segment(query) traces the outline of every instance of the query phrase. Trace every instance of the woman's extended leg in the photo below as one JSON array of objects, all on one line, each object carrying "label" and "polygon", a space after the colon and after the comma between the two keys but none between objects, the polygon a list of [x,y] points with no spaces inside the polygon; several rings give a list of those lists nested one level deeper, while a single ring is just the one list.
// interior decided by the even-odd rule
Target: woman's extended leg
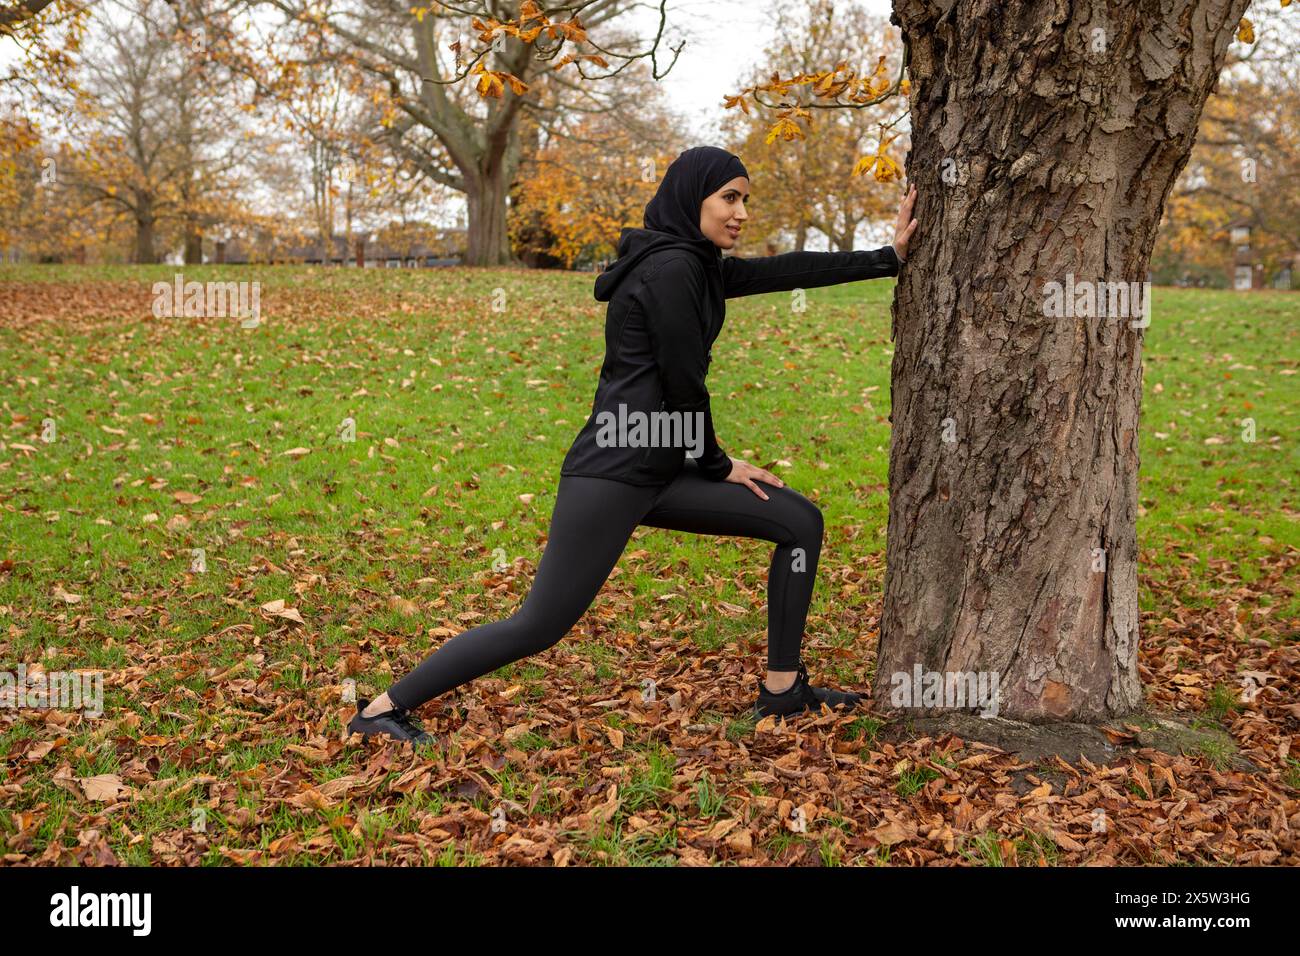
[{"label": "woman's extended leg", "polygon": [[610,479],[568,476],[561,477],[546,544],[532,587],[517,611],[509,618],[480,625],[449,639],[408,674],[389,687],[388,697],[397,707],[413,709],[432,698],[509,663],[545,650],[563,638],[591,605],[658,489],[631,485]]},{"label": "woman's extended leg", "polygon": [[763,500],[739,483],[712,481],[701,476],[693,460],[689,458],[680,475],[660,493],[640,524],[695,533],[732,535],[763,539],[776,543],[770,564],[768,586],[768,671],[791,672],[791,681],[799,666],[804,626],[813,590],[823,535],[823,516],[818,506],[789,486],[760,485],[770,498]]}]

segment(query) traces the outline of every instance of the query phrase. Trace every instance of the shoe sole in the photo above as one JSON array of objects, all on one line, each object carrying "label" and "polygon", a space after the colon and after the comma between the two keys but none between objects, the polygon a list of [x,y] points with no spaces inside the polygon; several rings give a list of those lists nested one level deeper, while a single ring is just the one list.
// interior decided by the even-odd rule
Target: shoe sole
[{"label": "shoe sole", "polygon": [[[783,717],[795,717],[810,713],[820,715],[820,706],[808,706],[796,711],[765,714],[759,711],[756,705],[745,713],[755,720],[760,720],[766,716]],[[843,703],[836,705],[826,704],[825,706],[831,710],[832,714],[841,714],[851,712],[861,706],[866,701],[860,700],[853,703]]]},{"label": "shoe sole", "polygon": [[437,743],[437,738],[432,735],[427,735],[423,738],[410,738],[398,737],[383,731],[367,731],[363,729],[356,729],[350,723],[347,728],[348,736],[354,733],[359,734],[365,739],[374,738],[387,738],[402,743],[410,743],[420,746]]}]

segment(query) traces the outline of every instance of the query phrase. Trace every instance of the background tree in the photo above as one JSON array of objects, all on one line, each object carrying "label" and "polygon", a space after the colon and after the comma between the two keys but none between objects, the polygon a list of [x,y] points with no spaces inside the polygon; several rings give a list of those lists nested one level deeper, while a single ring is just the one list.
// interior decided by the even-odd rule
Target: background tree
[{"label": "background tree", "polygon": [[1249,32],[1254,42],[1233,44],[1217,90],[1207,102],[1195,148],[1171,195],[1153,256],[1153,271],[1227,284],[1233,259],[1228,223],[1243,221],[1251,227],[1250,247],[1255,260],[1270,274],[1300,256],[1300,23],[1280,8],[1255,11]]},{"label": "background tree", "polygon": [[[79,157],[68,143],[60,144],[43,139],[33,126],[26,126],[20,134],[4,140],[0,157],[0,250],[4,261],[82,261],[88,258],[114,258],[116,251],[112,246],[123,238],[113,234],[113,216],[106,208],[86,202],[60,178],[60,172],[73,168]],[[16,133],[18,124],[14,121],[9,128]]]},{"label": "background tree", "polygon": [[309,39],[287,58],[264,64],[255,56],[242,57],[248,73],[265,72],[267,86],[275,84],[272,73],[293,74],[308,64],[327,60],[354,72],[381,113],[373,137],[432,181],[464,195],[468,209],[467,264],[486,265],[513,263],[507,235],[507,197],[523,160],[519,121],[525,111],[544,127],[557,115],[634,107],[609,80],[639,58],[650,61],[655,79],[668,72],[658,33],[648,44],[613,31],[598,44],[587,31],[606,26],[635,5],[631,0],[598,0],[568,5],[545,5],[525,0],[517,6],[517,18],[509,18],[514,6],[495,2],[420,6],[396,0],[189,0],[189,5],[235,58],[240,43],[231,19],[232,11],[249,7],[276,11]]},{"label": "background tree", "polygon": [[[875,152],[880,141],[899,136],[892,146],[899,151],[906,150],[906,136],[892,131],[906,115],[905,103],[892,99],[859,109],[810,109],[805,133],[793,137],[779,149],[770,148],[774,136],[764,115],[735,112],[728,128],[733,138],[732,149],[744,158],[751,173],[756,214],[746,229],[746,245],[781,247],[781,234],[793,232],[793,249],[803,250],[811,233],[824,235],[831,249],[853,250],[860,228],[892,218],[892,193],[851,179],[858,155]],[[773,27],[779,39],[764,51],[762,65],[742,81],[753,88],[771,73],[798,75],[814,73],[822,64],[845,64],[878,83],[887,82],[888,64],[901,58],[901,36],[885,19],[868,14],[861,6],[818,0],[801,7],[778,7],[773,10]]]},{"label": "background tree", "polygon": [[160,229],[169,228],[179,233],[187,262],[200,261],[199,239],[202,226],[222,203],[234,200],[234,176],[243,153],[236,130],[241,112],[226,105],[239,96],[226,75],[207,65],[203,36],[179,32],[167,6],[155,0],[135,0],[129,4],[99,4],[91,27],[96,43],[86,51],[75,73],[80,93],[62,104],[67,123],[62,138],[77,147],[61,179],[90,202],[100,203],[131,219],[135,229],[133,262],[155,263]]},{"label": "background tree", "polygon": [[73,3],[50,0],[10,0],[0,10],[0,54],[8,69],[0,75],[0,89],[40,101],[51,88],[66,91],[72,87],[72,72],[95,0]]},{"label": "background tree", "polygon": [[639,104],[634,117],[619,110],[590,111],[558,118],[549,130],[542,130],[529,116],[523,122],[536,130],[537,148],[524,154],[510,212],[511,242],[520,253],[549,257],[568,269],[579,259],[595,261],[614,257],[616,245],[623,226],[641,226],[644,206],[652,198],[666,166],[688,145],[676,131],[682,124],[663,104],[662,95],[644,69],[633,66],[624,82],[639,85],[634,94]]}]

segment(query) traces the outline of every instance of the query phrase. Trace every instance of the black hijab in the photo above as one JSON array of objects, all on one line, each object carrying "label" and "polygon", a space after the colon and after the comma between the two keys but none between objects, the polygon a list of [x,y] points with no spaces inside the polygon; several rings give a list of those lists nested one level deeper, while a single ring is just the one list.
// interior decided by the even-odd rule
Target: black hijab
[{"label": "black hijab", "polygon": [[700,211],[703,200],[736,177],[748,177],[747,170],[739,158],[728,151],[713,146],[698,146],[683,151],[668,167],[655,195],[644,208],[644,228],[623,228],[617,248],[618,258],[596,278],[594,290],[595,299],[608,302],[618,285],[647,254],[667,248],[682,248],[697,254],[705,264],[719,313],[723,307],[721,281],[721,249],[699,230]]}]

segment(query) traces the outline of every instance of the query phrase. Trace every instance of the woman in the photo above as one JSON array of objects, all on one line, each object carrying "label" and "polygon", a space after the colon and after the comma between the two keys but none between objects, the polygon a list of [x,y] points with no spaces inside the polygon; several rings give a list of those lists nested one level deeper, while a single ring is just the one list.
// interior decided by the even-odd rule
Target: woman
[{"label": "woman", "polygon": [[878,250],[828,253],[798,252],[760,258],[721,257],[722,249],[733,249],[745,220],[749,184],[746,169],[735,155],[715,147],[696,147],[680,153],[644,210],[644,229],[623,228],[616,261],[595,280],[595,299],[609,302],[605,324],[606,350],[591,414],[564,459],[547,542],[532,588],[510,618],[481,625],[454,636],[375,701],[360,700],[347,732],[388,735],[418,743],[433,739],[409,715],[422,703],[504,665],[549,648],[565,636],[592,603],[636,527],[641,525],[700,533],[760,538],[776,544],[769,570],[767,676],[759,685],[754,715],[792,714],[811,709],[857,705],[860,695],[811,685],[799,653],[824,530],[820,508],[766,470],[726,455],[716,442],[705,380],[714,342],[724,321],[725,298],[896,275],[917,222],[911,218],[915,189],[901,203],[893,244]]}]

